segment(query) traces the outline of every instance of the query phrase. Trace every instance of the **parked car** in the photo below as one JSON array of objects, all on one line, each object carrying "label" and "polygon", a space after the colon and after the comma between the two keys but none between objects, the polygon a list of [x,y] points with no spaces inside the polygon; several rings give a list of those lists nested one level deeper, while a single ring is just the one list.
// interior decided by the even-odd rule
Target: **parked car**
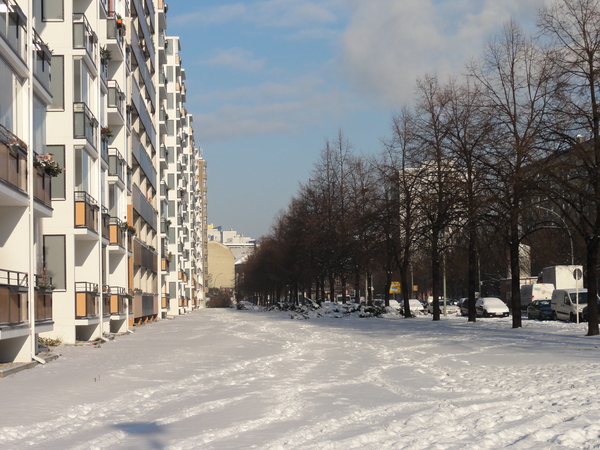
[{"label": "parked car", "polygon": [[[446,298],[446,315],[455,315],[459,313],[460,309],[454,301]],[[444,314],[444,300],[440,298],[439,302],[440,314]],[[427,307],[427,311],[431,314],[433,314],[433,303],[429,303]]]},{"label": "parked car", "polygon": [[[582,311],[581,318],[583,322],[587,322],[588,320],[588,306],[586,305],[583,309]],[[598,309],[599,312],[600,310],[600,297],[597,301]]]},{"label": "parked car", "polygon": [[395,309],[399,309],[400,307],[400,303],[398,301],[394,299],[390,299],[389,302],[389,306]]},{"label": "parked car", "polygon": [[527,315],[528,319],[548,320],[552,319],[552,314],[551,299],[545,299],[543,300],[533,300],[527,308]]},{"label": "parked car", "polygon": [[492,297],[482,297],[477,300],[475,306],[477,316],[484,317],[507,317],[509,314],[509,308],[503,301],[498,298]]},{"label": "parked car", "polygon": [[461,315],[466,316],[468,315],[468,298],[460,298],[457,304]]},{"label": "parked car", "polygon": [[[415,316],[419,314],[423,314],[425,313],[425,309],[422,303],[417,299],[409,299],[409,305],[411,316]],[[401,304],[400,309],[400,314],[404,315],[404,308],[403,304]]]}]

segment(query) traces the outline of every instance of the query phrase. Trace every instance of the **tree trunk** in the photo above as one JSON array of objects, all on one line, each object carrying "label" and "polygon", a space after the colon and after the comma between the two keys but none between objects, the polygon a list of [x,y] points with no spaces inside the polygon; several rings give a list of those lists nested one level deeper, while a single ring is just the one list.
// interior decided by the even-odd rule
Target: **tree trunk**
[{"label": "tree trunk", "polygon": [[431,260],[432,266],[432,285],[433,307],[433,321],[439,321],[440,319],[439,292],[440,294],[440,273],[439,250],[439,237],[438,233],[434,231],[432,238]]},{"label": "tree trunk", "polygon": [[586,269],[587,279],[588,301],[588,331],[587,336],[595,336],[600,334],[599,330],[598,311],[597,301],[593,300],[597,298],[597,282],[596,269],[598,256],[599,240],[598,234],[593,236],[593,237],[587,240],[587,254]]},{"label": "tree trunk", "polygon": [[475,299],[475,293],[479,291],[482,287],[478,286],[479,282],[476,246],[475,244],[476,240],[476,232],[474,227],[470,226],[469,232],[468,255],[468,322],[476,322]]},{"label": "tree trunk", "polygon": [[519,252],[520,248],[519,241],[519,230],[515,219],[511,225],[511,233],[509,249],[510,255],[511,281],[511,294],[512,316],[512,328],[519,328],[522,326],[521,313],[520,286],[520,269]]}]

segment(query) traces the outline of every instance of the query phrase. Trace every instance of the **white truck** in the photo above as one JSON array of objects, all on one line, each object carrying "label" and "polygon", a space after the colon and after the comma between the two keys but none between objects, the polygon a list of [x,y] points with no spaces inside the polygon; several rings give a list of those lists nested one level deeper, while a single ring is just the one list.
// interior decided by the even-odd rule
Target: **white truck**
[{"label": "white truck", "polygon": [[555,289],[583,289],[582,265],[558,265],[544,268],[540,275],[541,280],[538,280],[538,283],[553,284]]}]

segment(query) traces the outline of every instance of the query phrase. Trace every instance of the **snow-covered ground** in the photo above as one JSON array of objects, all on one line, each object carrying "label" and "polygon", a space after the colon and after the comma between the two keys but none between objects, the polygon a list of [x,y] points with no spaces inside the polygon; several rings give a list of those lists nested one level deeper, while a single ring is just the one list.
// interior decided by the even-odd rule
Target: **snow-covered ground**
[{"label": "snow-covered ground", "polygon": [[224,309],[207,309],[139,328],[133,333],[95,348],[90,345],[59,347],[60,359],[0,380],[0,448],[89,449],[100,448],[123,449],[165,448],[170,449],[379,449],[383,448],[440,449],[493,449],[510,447],[520,449],[600,448],[600,403],[598,398],[600,338],[585,337],[586,324],[526,321],[522,329],[512,330],[510,319],[480,319],[474,324],[461,317],[448,317],[434,323],[429,315],[408,320],[388,314],[382,318],[360,318],[355,315],[289,320],[295,313]]}]

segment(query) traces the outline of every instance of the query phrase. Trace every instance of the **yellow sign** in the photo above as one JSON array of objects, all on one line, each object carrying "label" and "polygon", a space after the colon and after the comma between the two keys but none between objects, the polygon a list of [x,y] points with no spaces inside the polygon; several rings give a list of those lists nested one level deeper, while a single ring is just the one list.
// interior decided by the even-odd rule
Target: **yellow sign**
[{"label": "yellow sign", "polygon": [[400,293],[401,291],[401,283],[399,282],[391,282],[390,289],[390,291],[389,292],[393,294],[396,293]]},{"label": "yellow sign", "polygon": [[413,291],[416,292],[418,291],[418,285],[413,285]]}]

